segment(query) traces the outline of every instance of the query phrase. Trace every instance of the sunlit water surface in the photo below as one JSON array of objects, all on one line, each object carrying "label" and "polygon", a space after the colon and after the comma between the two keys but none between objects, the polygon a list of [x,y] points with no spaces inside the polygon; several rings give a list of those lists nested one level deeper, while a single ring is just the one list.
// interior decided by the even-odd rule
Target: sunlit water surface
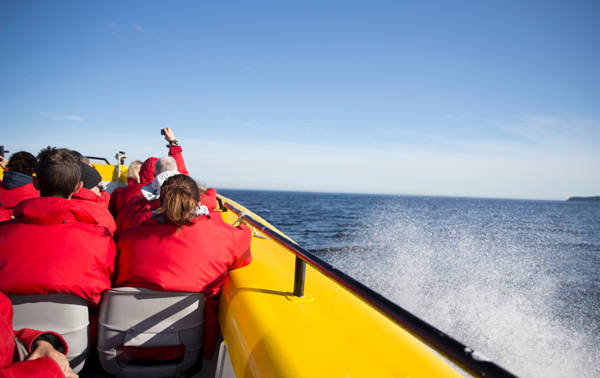
[{"label": "sunlit water surface", "polygon": [[258,191],[222,190],[221,193],[239,202],[264,218],[304,247],[465,344],[477,350],[517,375],[529,377],[600,377],[600,204],[596,203],[401,196],[334,194]]}]

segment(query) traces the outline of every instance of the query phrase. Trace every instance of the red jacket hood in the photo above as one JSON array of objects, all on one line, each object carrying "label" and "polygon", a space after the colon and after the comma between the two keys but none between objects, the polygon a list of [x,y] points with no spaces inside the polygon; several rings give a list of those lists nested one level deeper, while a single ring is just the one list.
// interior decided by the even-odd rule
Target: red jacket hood
[{"label": "red jacket hood", "polygon": [[153,181],[154,177],[154,168],[155,164],[158,159],[155,157],[150,157],[144,161],[140,168],[139,177],[140,175],[140,183],[142,186],[147,185]]},{"label": "red jacket hood", "polygon": [[85,200],[95,202],[104,202],[104,199],[96,194],[92,190],[88,189],[82,187],[77,193],[73,194],[72,199]]},{"label": "red jacket hood", "polygon": [[13,214],[16,219],[29,223],[44,225],[63,223],[83,222],[93,224],[97,223],[92,215],[84,209],[79,207],[77,202],[58,197],[39,197],[20,202],[15,208]]}]

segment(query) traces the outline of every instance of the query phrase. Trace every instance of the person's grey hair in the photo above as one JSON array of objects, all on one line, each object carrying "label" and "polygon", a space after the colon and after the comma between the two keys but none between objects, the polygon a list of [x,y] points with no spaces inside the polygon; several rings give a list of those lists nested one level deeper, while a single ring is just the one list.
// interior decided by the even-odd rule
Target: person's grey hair
[{"label": "person's grey hair", "polygon": [[138,183],[140,183],[140,178],[139,174],[142,163],[141,161],[137,160],[135,160],[130,163],[128,167],[127,176],[126,176],[128,180],[131,179],[137,182]]},{"label": "person's grey hair", "polygon": [[176,162],[174,158],[170,156],[166,156],[158,159],[155,164],[155,169],[154,174],[155,176],[163,172],[168,171],[177,171],[177,166]]}]

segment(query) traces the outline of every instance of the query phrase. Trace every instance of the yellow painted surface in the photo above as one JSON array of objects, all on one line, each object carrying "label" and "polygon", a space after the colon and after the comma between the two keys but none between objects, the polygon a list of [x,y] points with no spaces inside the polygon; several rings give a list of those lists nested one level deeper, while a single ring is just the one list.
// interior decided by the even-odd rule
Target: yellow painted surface
[{"label": "yellow painted surface", "polygon": [[[219,317],[222,332],[237,377],[450,377],[461,376],[434,352],[417,339],[352,293],[307,265],[306,273],[305,300],[292,297],[294,274],[294,255],[274,241],[254,237],[252,241],[253,262],[249,266],[231,272],[228,280],[222,290]],[[224,220],[229,223],[237,220],[237,215],[230,211],[223,213]],[[226,200],[238,208],[239,204]]]},{"label": "yellow painted surface", "polygon": [[[101,175],[103,181],[116,181],[116,166],[107,164],[99,164],[93,163],[92,165],[96,168]],[[122,165],[121,168],[120,181],[123,183],[128,183],[126,178],[128,167]],[[4,171],[0,166],[0,179],[2,179]]]},{"label": "yellow painted surface", "polygon": [[[101,175],[103,181],[109,181],[116,182],[116,172],[117,174],[116,166],[107,164],[99,164],[93,163],[92,165],[96,168]],[[126,177],[128,168],[127,166],[121,165],[120,180],[121,183],[127,183]]]}]

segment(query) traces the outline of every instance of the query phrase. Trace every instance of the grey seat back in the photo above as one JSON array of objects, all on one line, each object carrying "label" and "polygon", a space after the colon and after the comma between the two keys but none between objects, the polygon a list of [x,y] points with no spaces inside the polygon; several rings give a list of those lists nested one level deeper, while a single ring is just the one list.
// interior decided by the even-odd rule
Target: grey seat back
[{"label": "grey seat back", "polygon": [[[156,291],[142,288],[128,287],[120,287],[106,291],[103,295],[100,308],[98,336],[98,352],[100,364],[107,373],[124,377],[165,377],[182,375],[193,366],[200,354],[202,343],[205,299],[202,293]],[[149,348],[176,346],[184,346],[183,358],[176,362],[170,361],[154,363],[150,366],[123,358],[122,347]]]},{"label": "grey seat back", "polygon": [[89,314],[87,302],[79,296],[64,294],[41,294],[39,295],[8,295],[13,305],[13,328],[16,330],[24,328],[29,328],[44,331],[53,331],[62,335],[68,345],[67,357],[74,372],[79,372],[83,368],[88,354],[89,332]]}]

